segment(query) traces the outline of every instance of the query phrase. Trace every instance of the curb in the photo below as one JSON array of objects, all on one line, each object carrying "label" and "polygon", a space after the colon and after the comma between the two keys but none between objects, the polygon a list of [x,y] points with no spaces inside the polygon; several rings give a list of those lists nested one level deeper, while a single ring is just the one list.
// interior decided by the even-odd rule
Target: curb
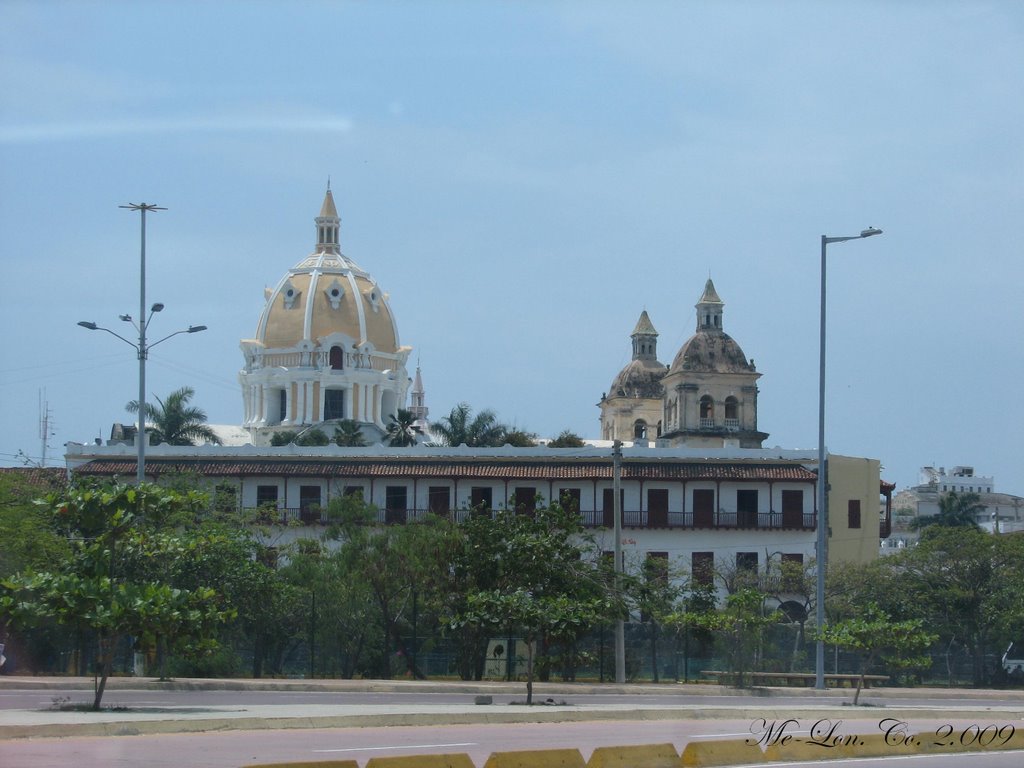
[{"label": "curb", "polygon": [[[251,716],[192,719],[138,720],[106,720],[102,722],[57,722],[17,725],[0,725],[0,741],[12,739],[100,736],[125,736],[243,730],[268,730],[492,724],[657,720],[757,719],[765,715],[763,710],[744,707],[716,708],[601,709],[539,708],[481,711],[268,717]],[[800,719],[842,718],[849,719],[872,719],[880,714],[901,719],[946,717],[956,719],[971,719],[982,713],[991,717],[996,711],[1006,718],[1024,719],[1024,709],[905,708],[889,709],[873,707],[836,709],[823,707],[818,709],[787,709],[787,715]]]}]

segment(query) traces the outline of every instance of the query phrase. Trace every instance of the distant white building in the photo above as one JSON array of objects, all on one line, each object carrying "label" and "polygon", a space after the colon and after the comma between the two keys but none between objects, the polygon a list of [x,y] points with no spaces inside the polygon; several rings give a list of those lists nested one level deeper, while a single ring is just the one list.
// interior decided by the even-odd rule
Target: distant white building
[{"label": "distant white building", "polygon": [[[900,491],[893,496],[894,519],[892,535],[881,543],[882,553],[886,554],[915,544],[920,535],[913,526],[916,519],[938,514],[941,497],[948,493],[967,494],[977,494],[984,509],[975,516],[975,521],[981,529],[993,533],[1010,533],[1024,530],[1024,497],[995,492],[994,477],[976,475],[973,467],[957,465],[947,472],[945,467],[926,466],[921,468],[919,485]],[[911,510],[911,515],[901,514],[901,510]]]}]

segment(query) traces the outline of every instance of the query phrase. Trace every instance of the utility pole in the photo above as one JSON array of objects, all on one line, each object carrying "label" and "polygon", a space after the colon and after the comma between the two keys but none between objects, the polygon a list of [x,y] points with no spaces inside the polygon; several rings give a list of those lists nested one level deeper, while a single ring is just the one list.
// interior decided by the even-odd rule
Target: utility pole
[{"label": "utility pole", "polygon": [[[624,571],[622,547],[622,515],[621,492],[621,476],[622,446],[621,441],[615,440],[613,446],[613,507],[614,519],[613,523],[615,588],[617,596],[621,596],[622,584],[621,575]],[[625,661],[624,618],[620,615],[616,622],[615,633],[615,682],[620,684],[625,683]]]},{"label": "utility pole", "polygon": [[39,413],[40,422],[39,435],[41,439],[41,456],[40,467],[45,468],[47,460],[48,442],[51,435],[51,413],[45,395],[45,390],[39,390]]},{"label": "utility pole", "polygon": [[146,333],[148,321],[144,322],[146,315],[146,211],[158,211],[167,209],[156,205],[144,203],[130,203],[119,207],[133,211],[139,211],[141,215],[140,260],[139,323],[138,322],[139,340],[136,348],[139,362],[138,384],[139,388],[138,403],[138,421],[136,438],[137,454],[137,483],[142,484],[145,480],[145,444],[147,440],[145,422],[147,414],[145,385],[146,363],[148,352],[146,341]]}]

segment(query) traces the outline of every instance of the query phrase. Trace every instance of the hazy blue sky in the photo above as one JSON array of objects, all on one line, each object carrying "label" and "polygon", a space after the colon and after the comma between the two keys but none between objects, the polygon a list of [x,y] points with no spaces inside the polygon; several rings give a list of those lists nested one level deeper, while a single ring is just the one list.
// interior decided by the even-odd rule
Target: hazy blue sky
[{"label": "hazy blue sky", "polygon": [[137,393],[137,361],[127,344],[75,326],[81,319],[128,330],[117,315],[138,312],[139,219],[117,205],[145,201],[169,208],[148,218],[148,298],[167,305],[151,326],[151,338],[202,322],[209,332],[173,338],[151,352],[147,390],[160,396],[188,383],[214,423],[241,423],[239,339],[252,337],[267,287],[314,247],[316,216],[329,175],[342,222],[342,247],[390,293],[403,340],[420,360],[433,418],[462,400],[545,436],[566,428],[597,437],[599,398],[630,356],[629,333],[645,307],[659,332],[659,359],[668,363],[695,328],[694,306],[710,273],[726,305],[725,326],[760,370],[759,423],[771,447],[812,448],[817,440],[819,238],[880,226],[885,235],[829,248],[828,443],[833,452],[880,458],[884,477],[903,487],[916,482],[919,466],[967,464],[996,479],[997,490],[1024,494],[1024,312],[1021,308],[1024,154],[1024,4],[1017,2],[359,2],[0,2],[0,262],[3,266],[0,464],[16,465],[19,450],[38,460],[40,391],[53,414],[50,462],[58,464],[64,442],[105,437]]}]

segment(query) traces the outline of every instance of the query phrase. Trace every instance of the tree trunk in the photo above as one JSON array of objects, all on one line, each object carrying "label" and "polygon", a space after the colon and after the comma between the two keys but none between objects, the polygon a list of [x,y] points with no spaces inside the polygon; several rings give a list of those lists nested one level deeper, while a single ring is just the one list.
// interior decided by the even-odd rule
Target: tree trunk
[{"label": "tree trunk", "polygon": [[390,653],[391,645],[390,641],[391,637],[391,623],[388,619],[385,613],[382,621],[383,627],[381,653],[381,675],[382,679],[390,680],[392,676],[391,672]]},{"label": "tree trunk", "polygon": [[98,661],[99,667],[95,685],[95,695],[92,710],[98,712],[101,708],[101,703],[104,693],[106,684],[112,670],[113,654],[113,642],[112,638],[100,636],[99,641],[99,657]]},{"label": "tree trunk", "polygon": [[259,679],[262,677],[263,663],[263,639],[261,633],[258,631],[254,633],[253,644],[252,675],[253,679]]},{"label": "tree trunk", "polygon": [[160,636],[157,640],[157,651],[159,659],[158,658],[160,672],[159,679],[160,682],[167,682],[169,679],[166,673],[167,645],[165,636]]},{"label": "tree trunk", "polygon": [[543,682],[549,682],[550,678],[550,671],[549,648],[550,639],[546,634],[542,634],[539,640],[539,646],[538,661],[543,660],[540,666],[539,680]]},{"label": "tree trunk", "polygon": [[394,635],[394,642],[405,661],[407,670],[410,672],[414,679],[422,680],[427,678],[418,667],[416,663],[415,659],[402,639],[397,623],[392,628]]},{"label": "tree trunk", "polygon": [[527,645],[527,705],[532,705],[534,672],[534,653],[533,644],[530,638],[524,638]]},{"label": "tree trunk", "polygon": [[652,619],[650,624],[651,636],[652,679],[654,683],[658,683],[659,681],[657,650],[657,623]]}]

